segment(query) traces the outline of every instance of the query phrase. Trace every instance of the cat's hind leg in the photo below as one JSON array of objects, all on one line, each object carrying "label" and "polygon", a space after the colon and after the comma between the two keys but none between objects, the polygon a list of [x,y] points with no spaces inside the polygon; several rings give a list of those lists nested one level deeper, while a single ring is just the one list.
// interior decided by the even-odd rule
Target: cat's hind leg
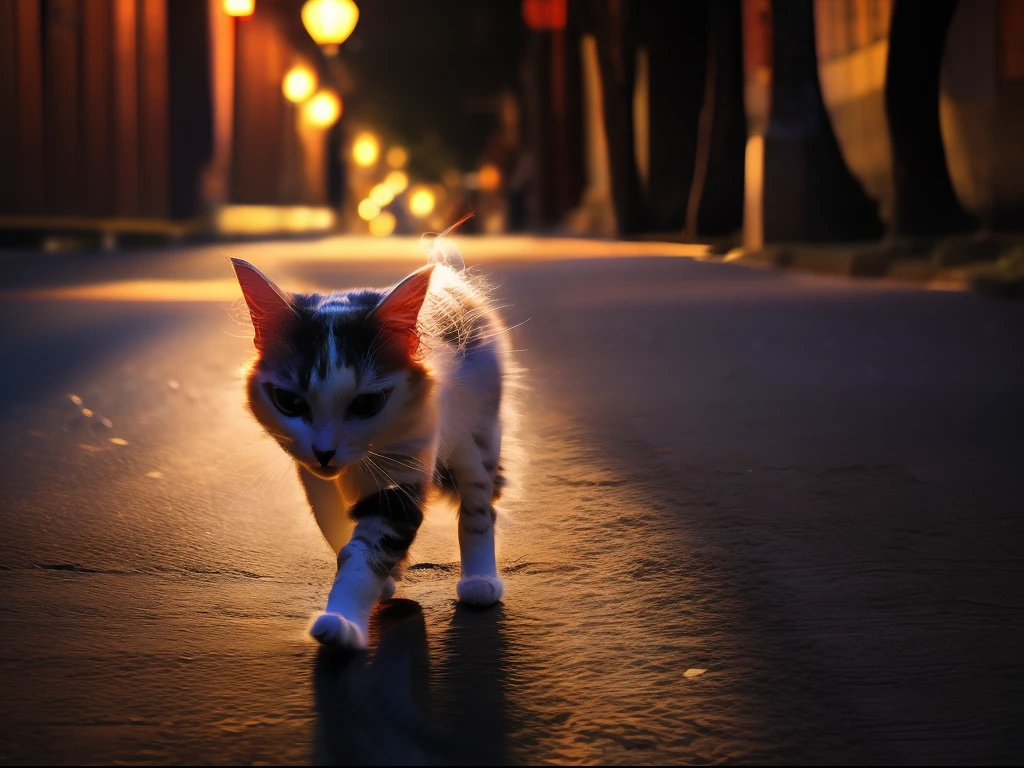
[{"label": "cat's hind leg", "polygon": [[338,570],[323,613],[316,618],[310,629],[310,634],[322,643],[350,649],[364,649],[367,645],[370,614],[377,600],[382,597],[389,581],[393,584],[391,572],[405,556],[423,520],[422,506],[425,488],[419,484],[401,484],[367,496],[354,505],[349,514],[357,522],[352,537],[338,554]]},{"label": "cat's hind leg", "polygon": [[497,517],[493,505],[495,486],[494,482],[497,463],[497,445],[501,439],[495,427],[474,437],[468,436],[459,444],[448,459],[448,470],[455,484],[460,500],[458,530],[461,559],[461,578],[457,586],[458,599],[467,604],[482,607],[496,603],[503,596],[504,584],[498,577],[496,565],[494,524]]}]

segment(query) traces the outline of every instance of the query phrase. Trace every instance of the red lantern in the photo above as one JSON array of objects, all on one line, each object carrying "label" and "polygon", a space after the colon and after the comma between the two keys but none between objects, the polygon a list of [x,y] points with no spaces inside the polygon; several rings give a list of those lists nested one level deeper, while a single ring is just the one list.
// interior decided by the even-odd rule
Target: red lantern
[{"label": "red lantern", "polygon": [[522,9],[522,15],[525,23],[531,30],[557,32],[565,29],[567,21],[567,0],[523,0]]}]

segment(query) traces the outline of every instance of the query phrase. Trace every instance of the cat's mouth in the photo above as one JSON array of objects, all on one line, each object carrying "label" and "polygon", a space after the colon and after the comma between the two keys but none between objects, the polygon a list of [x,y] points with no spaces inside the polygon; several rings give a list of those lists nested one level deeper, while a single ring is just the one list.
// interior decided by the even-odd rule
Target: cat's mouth
[{"label": "cat's mouth", "polygon": [[318,464],[304,464],[305,467],[313,474],[321,479],[328,480],[333,480],[338,478],[343,472],[343,468],[332,466],[323,467]]}]

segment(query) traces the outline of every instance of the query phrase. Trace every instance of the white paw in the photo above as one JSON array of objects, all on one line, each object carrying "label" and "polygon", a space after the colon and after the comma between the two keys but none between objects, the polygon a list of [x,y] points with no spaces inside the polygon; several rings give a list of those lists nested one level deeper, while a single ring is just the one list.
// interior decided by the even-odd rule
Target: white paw
[{"label": "white paw", "polygon": [[381,590],[380,597],[380,601],[388,601],[393,597],[396,591],[396,584],[395,580],[392,576],[388,576],[384,582]]},{"label": "white paw", "polygon": [[355,623],[341,615],[336,613],[322,613],[314,621],[309,630],[311,636],[322,644],[350,650],[361,650],[367,647],[366,633]]},{"label": "white paw", "polygon": [[469,605],[484,607],[492,605],[500,600],[503,594],[504,588],[503,582],[495,577],[483,575],[470,575],[462,578],[457,585],[457,593],[460,600]]}]

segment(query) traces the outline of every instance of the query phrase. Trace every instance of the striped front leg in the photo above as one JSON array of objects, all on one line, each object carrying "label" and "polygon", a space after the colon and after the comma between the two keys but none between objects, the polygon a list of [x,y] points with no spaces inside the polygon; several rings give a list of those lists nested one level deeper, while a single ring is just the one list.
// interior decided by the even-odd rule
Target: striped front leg
[{"label": "striped front leg", "polygon": [[463,603],[481,607],[492,605],[502,598],[504,584],[498,577],[496,564],[494,523],[497,515],[494,508],[496,460],[489,458],[488,447],[482,439],[475,442],[466,441],[459,445],[449,458],[449,473],[453,477],[460,499],[458,534],[461,557],[461,578],[457,585],[457,594]]},{"label": "striped front leg", "polygon": [[310,630],[311,635],[322,643],[346,648],[359,649],[366,647],[370,614],[392,569],[402,560],[415,537],[423,518],[422,506],[424,491],[422,485],[404,484],[383,490],[359,501],[349,513],[357,522],[351,539],[339,552],[337,574],[327,601],[325,612],[316,619]]}]

